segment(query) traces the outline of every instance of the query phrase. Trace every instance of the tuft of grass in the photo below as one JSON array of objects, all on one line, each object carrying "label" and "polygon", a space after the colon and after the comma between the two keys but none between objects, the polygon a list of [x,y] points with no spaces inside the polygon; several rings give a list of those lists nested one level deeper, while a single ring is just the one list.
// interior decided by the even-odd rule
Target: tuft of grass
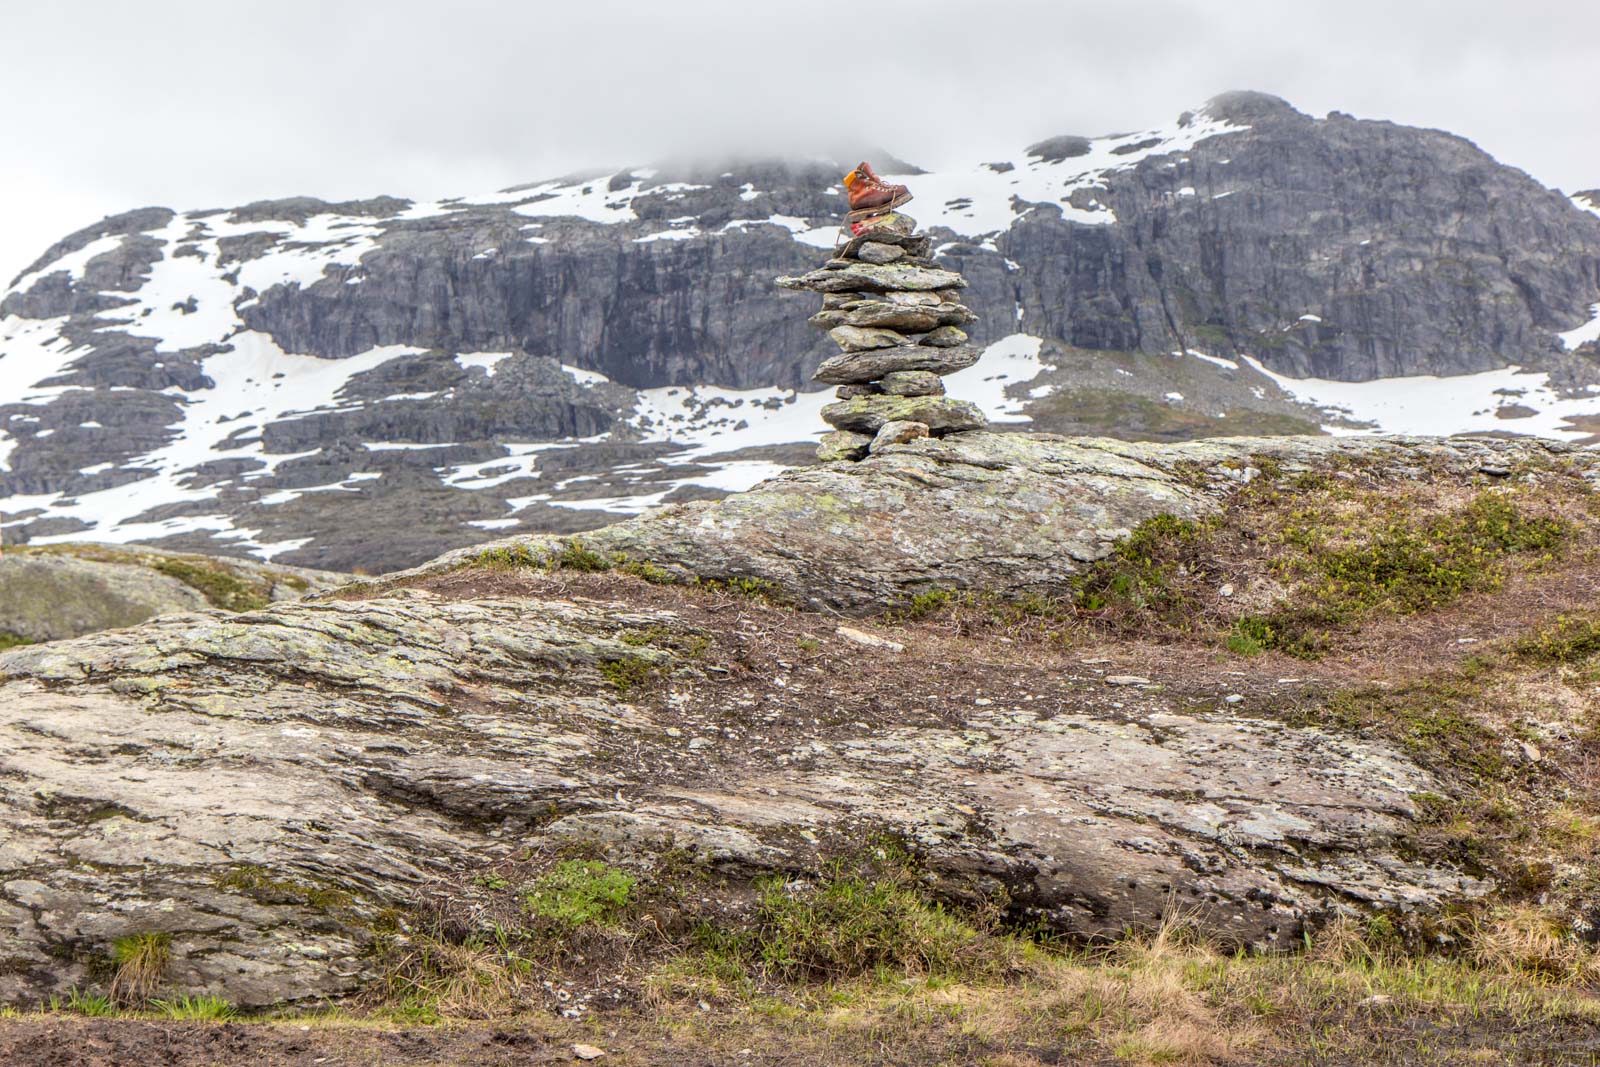
[{"label": "tuft of grass", "polygon": [[946,609],[954,602],[955,596],[950,590],[934,588],[914,595],[907,605],[900,612],[901,617],[907,619],[917,619],[938,613]]},{"label": "tuft of grass", "polygon": [[550,558],[550,566],[587,573],[605,572],[612,568],[612,560],[585,547],[579,539],[573,538],[566,542],[561,549]]},{"label": "tuft of grass", "polygon": [[694,583],[707,591],[732,593],[754,599],[771,599],[777,591],[777,587],[772,583],[762,578],[737,576],[724,579],[700,578]]},{"label": "tuft of grass", "polygon": [[0,651],[35,643],[34,641],[9,631],[0,631]]},{"label": "tuft of grass", "polygon": [[1260,654],[1275,643],[1276,631],[1271,622],[1258,616],[1246,616],[1237,620],[1226,641],[1228,650],[1239,655],[1252,656]]},{"label": "tuft of grass", "polygon": [[227,1000],[218,997],[202,995],[153,1000],[150,1004],[150,1009],[167,1018],[178,1020],[200,1020],[223,1021],[235,1018],[238,1014],[237,1008]]},{"label": "tuft of grass", "polygon": [[108,996],[87,993],[74,988],[69,991],[67,1000],[64,1005],[52,999],[52,1010],[64,1006],[66,1010],[82,1015],[93,1017],[108,1017],[117,1015],[120,1010],[115,1002]]},{"label": "tuft of grass", "polygon": [[637,561],[629,559],[626,555],[618,555],[614,561],[617,571],[637,577],[651,584],[669,584],[672,580],[670,573],[664,568],[646,561]]},{"label": "tuft of grass", "polygon": [[532,551],[527,545],[519,544],[481,550],[474,558],[474,565],[491,570],[508,570],[544,567],[546,563],[545,558]]},{"label": "tuft of grass", "polygon": [[171,957],[171,936],[163,932],[150,932],[115,939],[112,946],[112,957],[116,970],[110,989],[111,999],[119,1003],[133,1005],[145,1003],[160,985]]},{"label": "tuft of grass", "polygon": [[815,885],[796,885],[778,877],[757,884],[756,927],[749,946],[762,968],[788,980],[839,980],[887,968],[906,974],[936,975],[977,973],[991,960],[992,942],[972,926],[930,899],[906,872],[848,873],[837,866]]},{"label": "tuft of grass", "polygon": [[528,886],[523,893],[523,903],[531,915],[551,922],[560,928],[572,929],[592,923],[608,923],[627,909],[632,901],[637,879],[626,872],[599,861],[566,860],[556,865],[551,871]]}]

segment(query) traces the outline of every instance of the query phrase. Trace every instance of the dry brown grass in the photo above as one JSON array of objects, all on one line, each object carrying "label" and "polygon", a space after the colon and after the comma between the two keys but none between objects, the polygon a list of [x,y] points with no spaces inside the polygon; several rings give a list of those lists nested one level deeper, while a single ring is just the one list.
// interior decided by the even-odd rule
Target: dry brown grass
[{"label": "dry brown grass", "polygon": [[162,933],[146,933],[121,938],[114,942],[112,955],[116,968],[109,990],[110,999],[118,1004],[131,1007],[142,1006],[150,1000],[161,984],[171,957],[171,940],[169,935]]},{"label": "dry brown grass", "polygon": [[1584,986],[1600,982],[1600,957],[1593,947],[1576,940],[1546,909],[1530,904],[1517,904],[1498,908],[1477,920],[1471,934],[1471,957],[1476,964],[1496,974],[1526,978],[1556,984]]}]

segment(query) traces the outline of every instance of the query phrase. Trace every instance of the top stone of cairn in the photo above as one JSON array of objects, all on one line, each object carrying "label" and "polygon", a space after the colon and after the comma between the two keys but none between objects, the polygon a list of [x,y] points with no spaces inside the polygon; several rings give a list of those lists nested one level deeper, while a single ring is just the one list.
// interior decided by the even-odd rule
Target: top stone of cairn
[{"label": "top stone of cairn", "polygon": [[823,460],[855,459],[926,436],[937,436],[985,427],[986,420],[975,404],[947,397],[941,377],[974,365],[980,352],[964,344],[968,335],[959,328],[977,319],[957,298],[967,281],[957,272],[941,268],[931,256],[931,238],[916,232],[916,221],[894,209],[912,198],[906,187],[884,183],[865,162],[845,177],[851,209],[833,258],[806,275],[777,279],[779,287],[824,294],[824,310],[810,321],[828,332],[842,351],[819,366],[814,380],[839,386],[840,402],[826,406],[821,415],[835,430],[825,435],[818,453]]}]

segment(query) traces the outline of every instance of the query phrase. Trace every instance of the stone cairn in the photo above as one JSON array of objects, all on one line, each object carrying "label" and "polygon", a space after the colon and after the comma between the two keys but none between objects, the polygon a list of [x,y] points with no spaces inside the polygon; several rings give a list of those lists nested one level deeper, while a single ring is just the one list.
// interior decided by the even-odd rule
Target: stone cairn
[{"label": "stone cairn", "polygon": [[972,366],[980,355],[961,328],[978,318],[958,300],[967,283],[959,273],[936,267],[930,257],[930,237],[916,234],[916,220],[893,210],[856,224],[855,234],[822,268],[796,278],[779,278],[776,283],[783,288],[821,293],[824,309],[808,321],[827,332],[843,351],[820,364],[813,380],[837,387],[838,401],[823,408],[822,417],[835,430],[824,435],[817,456],[823,460],[858,460],[885,447],[919,438],[983,428],[987,421],[976,404],[947,397],[941,377]]}]

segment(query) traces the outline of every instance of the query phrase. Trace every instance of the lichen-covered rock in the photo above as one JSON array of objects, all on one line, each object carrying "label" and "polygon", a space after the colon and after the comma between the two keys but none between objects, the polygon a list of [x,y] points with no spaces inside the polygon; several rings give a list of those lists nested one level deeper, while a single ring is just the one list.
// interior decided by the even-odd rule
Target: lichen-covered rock
[{"label": "lichen-covered rock", "polygon": [[844,352],[849,353],[868,351],[888,347],[912,345],[917,342],[895,330],[887,329],[868,329],[843,324],[830,330],[829,335]]},{"label": "lichen-covered rock", "polygon": [[879,384],[882,393],[899,396],[936,396],[945,394],[945,387],[939,375],[928,371],[896,371],[886,374]]},{"label": "lichen-covered rock", "polygon": [[[1175,898],[1201,907],[1209,930],[1258,948],[1291,945],[1307,921],[1348,905],[1431,907],[1473,891],[1470,878],[1398,852],[1430,777],[1392,748],[1244,718],[1171,709],[1135,723],[1085,707],[1041,718],[1032,710],[977,707],[858,735],[795,713],[783,689],[769,686],[753,715],[747,684],[712,686],[692,659],[620,639],[631,634],[690,636],[677,614],[612,603],[515,596],[462,601],[409,592],[376,600],[284,605],[243,618],[178,615],[126,630],[0,656],[0,813],[8,832],[0,852],[0,1002],[27,1005],[96,983],[117,939],[160,932],[171,940],[161,993],[220,996],[244,1007],[351,994],[378,977],[367,950],[381,916],[447,874],[475,871],[529,849],[597,848],[630,863],[677,849],[717,870],[746,877],[815,869],[814,841],[868,821],[913,842],[940,892],[1002,887],[1051,931],[1097,938],[1158,920]],[[604,680],[604,663],[643,660],[683,679],[678,702],[622,699]]]},{"label": "lichen-covered rock", "polygon": [[922,422],[904,421],[893,421],[883,424],[873,437],[868,448],[869,453],[875,454],[891,446],[905,444],[911,441],[930,437],[930,427]]},{"label": "lichen-covered rock", "polygon": [[[930,588],[981,590],[1007,596],[1062,593],[1084,566],[1103,557],[1138,523],[1163,513],[1190,520],[1213,513],[1222,499],[1269,460],[1291,475],[1346,458],[1413,477],[1428,464],[1469,473],[1544,461],[1556,450],[1600,483],[1600,452],[1533,440],[1309,437],[1227,438],[1172,445],[1089,438],[971,432],[948,438],[918,441],[854,464],[787,472],[724,501],[673,505],[584,535],[593,550],[653,562],[676,574],[716,579],[759,578],[799,604],[860,614],[895,607]],[[555,556],[565,543],[552,537],[497,542]],[[420,571],[455,566],[475,550],[444,555]]]},{"label": "lichen-covered rock", "polygon": [[972,403],[941,396],[884,396],[859,397],[831,404],[822,409],[823,420],[838,429],[863,433],[876,434],[886,423],[904,421],[921,423],[936,435],[983,428],[988,423],[981,411]]},{"label": "lichen-covered rock", "polygon": [[878,381],[895,371],[926,371],[939,375],[954,373],[976,363],[981,353],[975,348],[963,346],[943,348],[915,345],[842,354],[824,360],[812,377],[823,384],[843,385]]},{"label": "lichen-covered rock", "polygon": [[832,462],[846,460],[859,460],[865,456],[874,439],[872,435],[836,430],[822,435],[816,454],[819,462]]},{"label": "lichen-covered rock", "polygon": [[856,253],[856,258],[867,263],[880,265],[894,262],[905,257],[907,253],[905,249],[896,245],[869,241],[863,243]]},{"label": "lichen-covered rock", "polygon": [[853,291],[881,292],[888,291],[927,291],[963,288],[968,284],[961,275],[951,271],[932,268],[894,265],[878,266],[856,262],[848,262],[838,269],[820,269],[799,277],[779,277],[777,284],[783,288],[823,293]]},{"label": "lichen-covered rock", "polygon": [[819,312],[810,319],[812,324],[824,329],[845,326],[868,328],[885,328],[910,333],[929,332],[943,326],[958,326],[972,323],[977,317],[960,304],[943,302],[935,298],[915,305],[904,302],[855,298]]},{"label": "lichen-covered rock", "polygon": [[934,347],[952,347],[965,344],[969,339],[968,334],[954,326],[942,326],[918,338],[917,343]]},{"label": "lichen-covered rock", "polygon": [[0,556],[0,634],[30,642],[50,641],[133,625],[162,614],[220,607],[238,609],[294,598],[341,583],[343,576],[308,570],[139,548],[78,543],[51,547],[13,547]]}]

